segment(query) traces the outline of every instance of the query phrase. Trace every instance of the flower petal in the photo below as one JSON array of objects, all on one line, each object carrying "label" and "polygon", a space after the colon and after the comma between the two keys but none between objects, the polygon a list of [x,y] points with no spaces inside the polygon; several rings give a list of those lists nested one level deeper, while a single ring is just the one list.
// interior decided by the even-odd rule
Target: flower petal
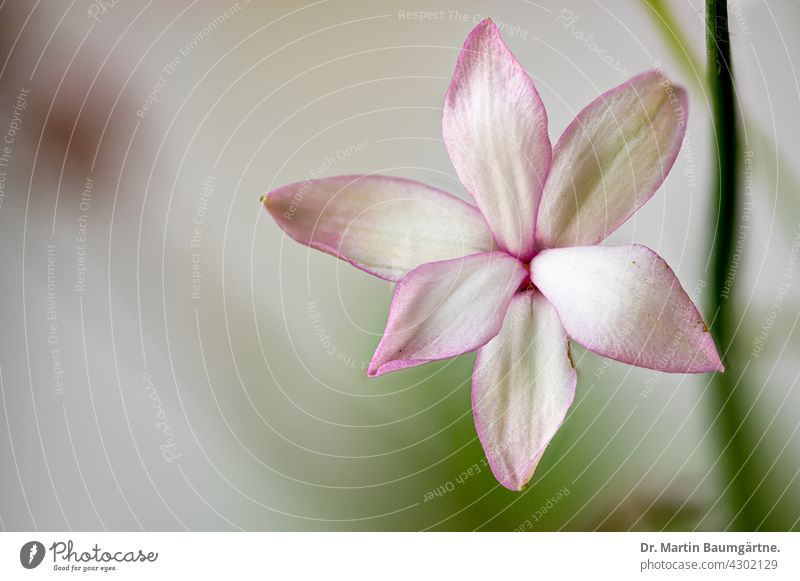
[{"label": "flower petal", "polygon": [[552,164],[538,212],[536,235],[538,247],[545,248],[597,244],[623,223],[656,192],[675,162],[684,137],[688,104],[686,92],[682,88],[672,86],[652,70],[637,76],[605,93],[582,110],[565,131],[554,148]]},{"label": "flower petal", "polygon": [[555,307],[564,326],[571,338],[599,354],[630,364],[666,372],[695,373],[724,370],[713,340],[696,307],[664,260],[648,248],[640,245],[590,246],[545,250],[538,254],[530,264],[534,283]]},{"label": "flower petal", "polygon": [[494,249],[491,234],[478,209],[451,195],[421,183],[405,179],[374,175],[339,176],[290,184],[269,192],[264,199],[264,205],[278,225],[296,241],[346,260],[355,266],[384,279],[395,281],[408,271],[423,263],[459,257]]},{"label": "flower petal", "polygon": [[534,250],[534,232],[536,211],[551,159],[551,147],[547,131],[547,119],[544,106],[530,78],[503,41],[497,28],[489,18],[476,26],[464,43],[445,101],[443,115],[443,138],[456,171],[465,188],[474,196],[481,211],[486,218],[500,247],[525,261],[532,257]]},{"label": "flower petal", "polygon": [[528,275],[527,271],[518,260],[504,252],[477,254],[457,259],[425,264],[411,271],[400,280],[395,291],[385,332],[368,367],[368,375],[374,376],[435,360],[444,359],[475,350],[491,340],[499,331],[508,305],[513,295]]},{"label": "flower petal", "polygon": [[569,355],[568,338],[552,305],[538,292],[526,291],[515,296],[509,306],[502,329],[498,335],[478,351],[473,377],[472,404],[476,429],[494,475],[507,489],[520,490],[528,483],[546,447],[562,423],[574,398],[577,376]]}]

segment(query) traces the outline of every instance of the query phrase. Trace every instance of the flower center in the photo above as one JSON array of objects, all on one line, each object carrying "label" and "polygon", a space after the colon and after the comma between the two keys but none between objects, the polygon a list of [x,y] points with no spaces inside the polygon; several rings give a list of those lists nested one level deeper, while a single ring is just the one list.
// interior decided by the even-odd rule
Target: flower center
[{"label": "flower center", "polygon": [[517,291],[533,290],[536,288],[532,280],[531,275],[531,261],[521,263],[527,272],[527,276],[523,279]]}]

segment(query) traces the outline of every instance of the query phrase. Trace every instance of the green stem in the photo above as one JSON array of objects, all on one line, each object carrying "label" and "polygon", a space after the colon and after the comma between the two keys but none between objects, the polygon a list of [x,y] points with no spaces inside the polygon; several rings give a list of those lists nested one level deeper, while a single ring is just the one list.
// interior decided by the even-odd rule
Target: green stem
[{"label": "green stem", "polygon": [[[658,31],[676,62],[682,68],[685,78],[705,97],[706,84],[705,65],[699,58],[667,3],[662,0],[641,0],[648,8],[646,12],[656,26]],[[774,137],[765,130],[760,122],[745,110],[742,114],[747,133],[755,144],[754,148],[758,150],[760,163],[763,168],[770,168],[765,174],[775,180],[766,191],[775,191],[778,183],[783,184],[783,192],[800,192],[800,180],[793,165],[783,154],[778,147]],[[778,214],[788,232],[794,232],[796,227],[795,217],[798,213],[798,207],[793,196],[777,197],[775,204],[779,204]]]},{"label": "green stem", "polygon": [[723,311],[727,313],[728,302],[725,298],[724,285],[733,254],[737,204],[738,160],[738,130],[734,97],[734,88],[730,52],[727,9],[726,0],[707,0],[707,26],[708,70],[717,158],[717,181],[718,213],[712,250],[713,256],[713,289],[720,311],[717,318],[721,321],[716,325],[719,341],[730,339],[722,317]]},{"label": "green stem", "polygon": [[[730,121],[722,122],[717,117],[717,100],[723,93],[719,91],[711,94],[715,108],[714,127],[733,127],[733,135],[716,133],[715,138],[731,146],[733,155],[722,156],[727,152],[718,149],[715,198],[714,249],[716,253],[712,274],[710,314],[717,313],[712,328],[719,346],[726,353],[727,373],[713,377],[713,397],[719,417],[715,420],[721,452],[720,458],[726,477],[726,500],[730,501],[731,515],[741,512],[731,525],[743,530],[753,530],[757,527],[768,530],[785,530],[790,527],[774,504],[777,493],[769,485],[755,486],[769,469],[758,460],[763,450],[753,450],[754,434],[762,433],[757,421],[749,411],[742,393],[747,382],[741,375],[745,370],[735,355],[735,317],[731,319],[728,302],[734,304],[736,294],[732,288],[726,300],[722,295],[722,286],[727,276],[725,269],[729,263],[738,206],[736,197],[737,175],[735,166],[738,140],[736,124],[729,118],[735,111],[731,97],[725,115]],[[718,18],[719,12],[715,4],[708,13],[709,63],[713,74],[703,75],[705,64],[701,62],[666,3],[662,0],[642,0],[668,48],[690,82],[705,95],[706,87],[717,88],[722,74],[727,76],[728,96],[734,95],[729,46],[723,42],[721,55],[717,53]],[[744,112],[744,121],[762,156],[764,167],[778,168],[777,182],[784,184],[786,191],[800,191],[800,181],[774,142],[755,121]],[[778,211],[792,232],[797,224],[790,219],[798,213],[790,203],[791,197],[779,200],[785,207]],[[720,238],[719,231],[727,229],[727,249],[723,247],[725,237]],[[723,182],[722,175],[732,176],[733,183]],[[733,188],[726,192],[725,187]]]},{"label": "green stem", "polygon": [[716,193],[715,232],[712,244],[711,285],[714,318],[711,330],[724,356],[728,370],[726,374],[717,374],[712,381],[712,392],[719,415],[715,424],[723,447],[721,460],[726,478],[730,503],[735,515],[733,527],[740,530],[755,530],[761,520],[754,512],[755,507],[753,486],[758,480],[753,473],[753,464],[747,460],[751,452],[751,440],[746,426],[747,411],[741,388],[736,390],[736,374],[741,371],[739,365],[731,365],[735,323],[731,314],[733,289],[728,278],[733,258],[737,227],[738,193],[738,135],[726,0],[706,0],[708,74],[716,151]]}]

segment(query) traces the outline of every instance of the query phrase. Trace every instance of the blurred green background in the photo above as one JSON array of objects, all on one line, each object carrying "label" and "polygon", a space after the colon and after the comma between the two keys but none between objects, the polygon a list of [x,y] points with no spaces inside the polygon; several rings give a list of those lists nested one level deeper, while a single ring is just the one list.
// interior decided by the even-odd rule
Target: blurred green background
[{"label": "blurred green background", "polygon": [[[685,147],[663,188],[609,242],[648,244],[668,261],[691,296],[701,302],[708,283],[709,239],[714,223],[709,105],[700,65],[704,51],[703,2],[621,0],[610,2],[508,2],[204,1],[91,3],[9,1],[0,4],[0,133],[16,127],[0,201],[0,231],[4,273],[0,289],[0,405],[0,524],[6,530],[230,530],[720,530],[730,527],[737,509],[728,502],[709,376],[668,375],[618,364],[574,347],[579,376],[576,404],[542,460],[530,488],[519,494],[502,489],[485,466],[469,408],[472,355],[368,380],[364,371],[386,323],[391,285],[287,239],[259,206],[258,197],[275,186],[312,177],[375,172],[421,180],[466,198],[440,140],[441,106],[461,43],[478,20],[491,15],[542,93],[553,142],[582,106],[631,75],[658,65],[692,94]],[[798,80],[800,5],[795,1],[730,2],[732,39],[743,128],[742,199],[752,228],[739,236],[735,283],[737,397],[746,402],[758,496],[768,499],[759,528],[797,531],[800,514],[799,274],[795,273],[800,236]]]}]

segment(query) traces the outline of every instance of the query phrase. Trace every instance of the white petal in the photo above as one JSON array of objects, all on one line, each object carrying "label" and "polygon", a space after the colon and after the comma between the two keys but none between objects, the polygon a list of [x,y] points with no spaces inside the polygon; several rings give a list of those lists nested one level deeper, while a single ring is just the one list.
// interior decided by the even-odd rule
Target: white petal
[{"label": "white petal", "polygon": [[400,280],[395,291],[385,332],[368,368],[368,375],[374,376],[435,360],[444,359],[474,350],[486,343],[499,332],[509,301],[529,273],[518,260],[503,252],[477,254],[457,259],[425,264],[411,271]]},{"label": "white petal", "polygon": [[641,245],[591,246],[545,250],[538,254],[530,264],[534,283],[553,305],[570,337],[586,347],[602,355],[630,364],[662,371],[685,373],[697,373],[723,370],[722,365],[710,333],[697,309],[667,264],[651,250]]},{"label": "white petal", "polygon": [[451,195],[421,183],[405,179],[374,175],[340,176],[291,184],[272,191],[265,196],[264,205],[278,225],[296,241],[340,258],[370,273],[385,279],[395,281],[408,271],[423,263],[459,257],[494,249],[491,234],[478,209]]},{"label": "white petal", "polygon": [[504,43],[497,28],[491,20],[487,19],[477,25],[464,43],[446,98],[443,113],[443,137],[457,174],[468,191],[474,196],[481,211],[486,218],[500,247],[523,260],[528,261],[534,253],[535,216],[551,159],[551,147],[547,130],[546,112],[535,87],[523,68]]},{"label": "white petal", "polygon": [[515,295],[510,305],[500,334],[478,351],[473,378],[473,412],[477,431],[492,470],[498,481],[511,490],[520,490],[528,483],[546,447],[562,423],[574,398],[577,376],[569,356],[568,339],[554,309],[539,292],[528,291]]},{"label": "white petal", "polygon": [[688,103],[685,90],[664,83],[656,72],[648,72],[637,76],[605,93],[586,107],[567,128],[554,149],[552,164],[539,209],[537,221],[537,244],[541,248],[597,244],[617,228],[656,192],[675,162],[684,137]]}]

